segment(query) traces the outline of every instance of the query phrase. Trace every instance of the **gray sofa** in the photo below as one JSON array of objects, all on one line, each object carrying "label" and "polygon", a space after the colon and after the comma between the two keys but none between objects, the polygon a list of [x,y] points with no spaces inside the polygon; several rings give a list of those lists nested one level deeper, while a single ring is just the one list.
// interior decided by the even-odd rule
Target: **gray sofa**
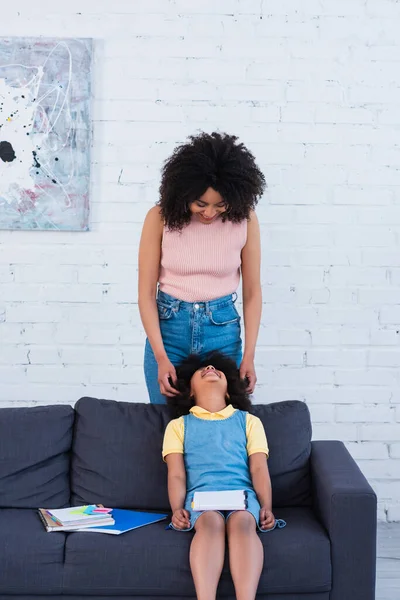
[{"label": "gray sofa", "polygon": [[[187,600],[195,598],[188,558],[191,535],[167,530],[165,523],[159,523],[118,536],[78,533],[46,533],[35,509],[39,507],[61,507],[72,504],[100,502],[112,507],[167,511],[166,468],[161,459],[162,435],[170,416],[168,407],[83,398],[72,408],[66,405],[0,409],[0,600],[76,599],[95,600],[119,599],[154,600],[161,598]],[[273,485],[275,515],[288,521],[286,528],[261,535],[265,551],[265,565],[260,581],[258,598],[272,600],[374,600],[375,594],[376,496],[341,442],[311,442],[311,424],[307,406],[299,401],[254,406],[254,412],[264,423],[270,446],[269,466]],[[219,598],[234,599],[233,585],[226,564],[219,589]]]}]

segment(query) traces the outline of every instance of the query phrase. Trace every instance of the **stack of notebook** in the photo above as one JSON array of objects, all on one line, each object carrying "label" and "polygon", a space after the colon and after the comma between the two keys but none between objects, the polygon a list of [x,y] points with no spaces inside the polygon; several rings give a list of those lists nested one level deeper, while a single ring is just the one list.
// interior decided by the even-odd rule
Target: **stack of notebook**
[{"label": "stack of notebook", "polygon": [[107,509],[100,505],[91,505],[87,506],[73,507],[53,510],[45,509],[39,509],[39,514],[47,532],[63,531],[72,532],[76,531],[83,532],[92,532],[119,535],[135,529],[161,521],[167,518],[167,514],[151,513],[137,511],[118,509]]},{"label": "stack of notebook", "polygon": [[85,529],[93,527],[109,526],[114,525],[115,521],[112,515],[112,509],[107,509],[101,506],[93,505],[86,505],[84,506],[72,507],[61,509],[39,509],[39,514],[48,532],[61,531],[73,531]]}]

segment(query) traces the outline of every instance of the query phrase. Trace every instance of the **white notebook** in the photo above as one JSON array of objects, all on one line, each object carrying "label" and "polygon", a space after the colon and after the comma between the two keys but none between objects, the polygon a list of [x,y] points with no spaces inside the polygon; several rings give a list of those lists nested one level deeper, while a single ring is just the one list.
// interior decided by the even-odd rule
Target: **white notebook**
[{"label": "white notebook", "polygon": [[247,493],[243,490],[231,490],[229,491],[201,492],[195,492],[192,504],[192,509],[196,511],[219,510],[243,510],[247,508]]}]

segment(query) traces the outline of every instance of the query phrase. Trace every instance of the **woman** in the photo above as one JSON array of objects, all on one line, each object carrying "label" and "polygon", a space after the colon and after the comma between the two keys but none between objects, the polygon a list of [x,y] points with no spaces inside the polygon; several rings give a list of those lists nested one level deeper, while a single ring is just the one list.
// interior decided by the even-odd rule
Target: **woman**
[{"label": "woman", "polygon": [[[253,392],[256,381],[254,357],[261,315],[260,254],[260,238],[258,221],[254,209],[265,188],[265,180],[250,151],[233,136],[217,133],[203,133],[189,138],[189,142],[176,148],[163,167],[159,203],[146,214],[139,250],[139,308],[143,325],[147,335],[144,364],[146,382],[151,403],[165,403],[165,397],[175,396],[176,366],[189,354],[196,353],[203,356],[212,351],[218,350],[231,357],[240,368],[240,376],[247,381],[249,394]],[[239,313],[235,309],[236,291],[242,274],[243,306],[245,334],[243,354]]]},{"label": "woman", "polygon": [[[166,428],[163,446],[163,457],[168,467],[168,490],[172,514],[172,528],[182,531],[196,530],[190,549],[190,564],[198,598],[214,599],[224,561],[226,536],[228,541],[230,568],[237,598],[254,599],[263,565],[263,547],[256,531],[264,532],[285,526],[285,522],[275,518],[272,512],[272,492],[267,462],[268,448],[265,432],[260,419],[248,413],[250,402],[234,362],[217,352],[203,360],[198,356],[191,356],[177,368],[178,377],[177,384],[178,395],[168,399],[169,403],[181,417],[171,421]],[[231,490],[244,490],[247,496],[247,509],[236,511],[210,511],[198,512],[192,509],[193,496],[197,490],[213,492]]]}]

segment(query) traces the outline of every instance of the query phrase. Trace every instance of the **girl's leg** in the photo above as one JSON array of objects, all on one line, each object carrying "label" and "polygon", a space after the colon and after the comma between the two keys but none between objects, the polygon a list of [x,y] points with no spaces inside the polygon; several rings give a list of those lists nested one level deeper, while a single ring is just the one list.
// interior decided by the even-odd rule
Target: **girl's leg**
[{"label": "girl's leg", "polygon": [[256,524],[252,514],[245,511],[239,511],[232,514],[229,518],[227,524],[227,528],[229,551],[230,569],[235,588],[237,600],[255,600],[258,585],[263,566],[263,547],[256,530]]},{"label": "girl's leg", "polygon": [[204,512],[197,520],[195,526],[195,533],[190,550],[190,564],[198,600],[215,600],[217,588],[223,566],[225,553],[225,522],[223,518],[218,512]]}]

